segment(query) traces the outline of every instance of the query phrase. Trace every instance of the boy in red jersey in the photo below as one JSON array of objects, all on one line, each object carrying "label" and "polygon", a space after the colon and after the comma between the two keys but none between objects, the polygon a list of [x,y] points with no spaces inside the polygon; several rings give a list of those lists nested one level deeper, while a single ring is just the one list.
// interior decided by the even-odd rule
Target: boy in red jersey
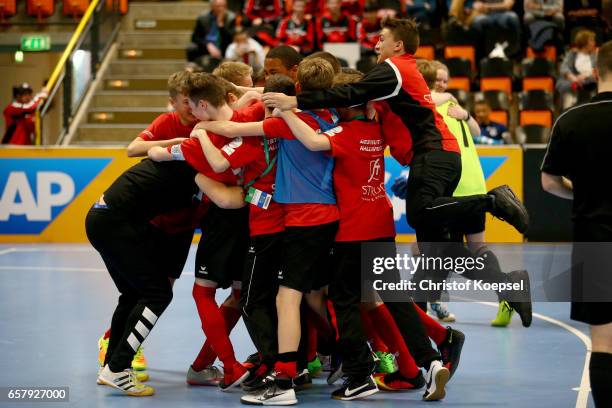
[{"label": "boy in red jersey", "polygon": [[[303,297],[314,311],[323,331],[331,332],[321,289],[326,285],[327,274],[330,261],[329,254],[337,228],[338,213],[331,179],[332,159],[318,153],[312,153],[305,149],[290,131],[285,122],[279,118],[269,118],[264,121],[256,123],[206,122],[198,124],[207,130],[230,137],[261,136],[281,138],[276,179],[275,200],[283,205],[285,228],[282,259],[283,269],[278,278],[280,287],[277,297],[279,355],[272,375],[268,376],[262,389],[246,395],[242,399],[243,403],[260,405],[267,404],[288,405],[297,403],[292,381],[297,375],[297,352],[301,337],[300,320],[300,305]],[[298,89],[323,89],[332,85],[334,74],[333,69],[329,63],[321,59],[312,59],[301,63],[298,69]],[[299,117],[311,127],[318,130],[324,127],[332,127],[336,120],[328,110],[312,112],[301,112]]]},{"label": "boy in red jersey", "polygon": [[280,43],[294,47],[301,53],[310,53],[314,50],[315,40],[315,28],[313,19],[305,14],[306,0],[297,0],[293,2],[292,13],[281,21],[277,30],[277,38]]},{"label": "boy in red jersey", "polygon": [[318,47],[323,48],[323,43],[339,43],[352,42],[356,41],[356,20],[349,14],[342,12],[340,0],[327,0],[326,11],[317,21],[317,31]]},{"label": "boy in red jersey", "polygon": [[[222,390],[237,386],[249,376],[245,367],[236,361],[233,349],[228,333],[240,317],[238,310],[218,307],[215,300],[216,287],[233,287],[233,296],[236,301],[240,298],[240,287],[248,236],[248,208],[230,209],[222,209],[214,204],[202,221],[202,230],[206,232],[200,241],[196,255],[196,281],[194,285],[193,294],[207,339],[224,365],[224,380],[219,384]],[[194,115],[201,120],[224,120],[247,121],[261,120],[261,108],[256,106],[239,111],[234,111],[226,104],[224,88],[221,80],[209,74],[201,73],[190,76],[187,85],[190,106]],[[228,185],[240,185],[241,170],[229,170],[216,175],[206,160],[198,138],[190,138],[177,145],[166,148],[157,147],[149,150],[149,157],[157,161],[176,160],[185,160],[202,174]],[[210,360],[210,355],[204,348],[190,369],[188,377],[197,380],[197,373],[210,368],[206,363]],[[238,149],[242,144],[238,141],[229,142],[225,138],[210,134],[215,146],[229,151]]]},{"label": "boy in red jersey", "polygon": [[[332,394],[333,398],[347,400],[368,396],[376,392],[377,388],[371,373],[373,368],[363,332],[359,309],[361,285],[356,271],[361,269],[361,245],[365,242],[394,242],[395,230],[391,204],[385,190],[384,154],[385,144],[378,123],[367,121],[363,105],[340,110],[342,117],[350,122],[341,122],[340,126],[318,135],[299,121],[291,111],[284,111],[282,115],[295,135],[309,150],[328,150],[336,160],[334,171],[334,183],[340,214],[340,224],[334,249],[335,266],[330,287],[330,297],[334,303],[340,335],[340,347],[343,357],[343,372],[350,377],[346,384]],[[439,356],[430,346],[429,355],[428,387],[424,396],[424,400],[438,400],[445,396],[444,387],[449,377],[449,370],[443,366]],[[400,354],[400,369],[406,380],[417,389],[426,383],[405,346]],[[388,311],[380,306],[371,308],[370,315],[377,321],[386,322],[380,333],[387,332],[389,345],[396,344],[401,337],[398,332],[390,330],[395,324]],[[424,335],[422,326],[416,317],[416,311],[410,302],[406,302],[406,310],[413,318],[409,330],[414,335]],[[337,83],[351,83],[359,80],[361,75],[349,75],[337,76]]]},{"label": "boy in red jersey", "polygon": [[34,140],[35,125],[33,116],[38,106],[47,96],[46,88],[32,98],[33,91],[29,84],[25,83],[13,88],[13,96],[14,100],[4,109],[3,113],[5,121],[5,132],[1,144],[28,145],[33,144]]}]

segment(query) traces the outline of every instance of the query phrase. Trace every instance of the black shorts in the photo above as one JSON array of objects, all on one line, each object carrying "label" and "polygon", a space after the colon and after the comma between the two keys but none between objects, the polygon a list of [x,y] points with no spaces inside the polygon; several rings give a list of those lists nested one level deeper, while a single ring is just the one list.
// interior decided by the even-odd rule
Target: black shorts
[{"label": "black shorts", "polygon": [[303,227],[286,227],[283,245],[282,270],[278,277],[280,285],[306,293],[319,289],[329,284],[330,274],[332,266],[332,250],[335,237],[338,227],[338,221],[327,224]]},{"label": "black shorts", "polygon": [[278,282],[277,277],[282,268],[282,262],[283,244],[284,232],[260,235],[251,238],[247,254],[242,280],[243,282],[241,294],[241,306],[247,309],[254,303],[264,303],[269,301],[274,304],[277,291],[278,291]]},{"label": "black shorts", "polygon": [[194,231],[192,230],[171,234],[167,233],[152,225],[152,238],[156,247],[159,248],[159,253],[163,253],[162,262],[162,268],[170,278],[176,279],[180,278],[183,269],[188,256],[193,237]]},{"label": "black shorts", "polygon": [[612,323],[612,303],[608,302],[571,302],[571,319],[589,324],[590,325],[600,325]]},{"label": "black shorts", "polygon": [[216,282],[220,288],[227,288],[235,281],[241,281],[242,277],[249,239],[248,216],[248,206],[238,209],[221,209],[216,206],[212,205],[202,221],[202,236],[198,245],[196,256],[196,262],[195,277]]},{"label": "black shorts", "polygon": [[451,229],[453,234],[466,235],[476,234],[485,231],[486,217],[486,213],[482,212],[483,213],[478,213],[471,216],[454,224]]}]

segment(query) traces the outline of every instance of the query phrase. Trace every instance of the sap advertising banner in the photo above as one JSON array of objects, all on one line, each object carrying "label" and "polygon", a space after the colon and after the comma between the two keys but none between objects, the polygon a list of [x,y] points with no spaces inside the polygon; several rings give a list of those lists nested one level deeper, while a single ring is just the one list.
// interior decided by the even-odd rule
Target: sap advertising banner
[{"label": "sap advertising banner", "polygon": [[0,242],[87,242],[84,227],[84,218],[91,205],[112,182],[115,178],[136,161],[127,158],[124,149],[84,149],[62,148],[45,149],[27,148],[2,148],[0,152]]},{"label": "sap advertising banner", "polygon": [[[141,159],[128,159],[124,148],[101,148],[97,149],[59,148],[42,149],[32,148],[1,148],[0,153],[0,243],[53,242],[87,242],[84,227],[84,219],[90,207],[122,172]],[[488,188],[508,183],[522,199],[522,177],[523,165],[522,150],[518,147],[482,147],[478,149]],[[415,240],[414,231],[405,223],[405,203],[391,193],[390,187],[400,174],[407,175],[410,169],[401,167],[393,158],[386,156],[385,187],[393,205],[398,241],[410,242]],[[522,242],[522,236],[501,221],[488,217],[486,239],[492,242]]]}]

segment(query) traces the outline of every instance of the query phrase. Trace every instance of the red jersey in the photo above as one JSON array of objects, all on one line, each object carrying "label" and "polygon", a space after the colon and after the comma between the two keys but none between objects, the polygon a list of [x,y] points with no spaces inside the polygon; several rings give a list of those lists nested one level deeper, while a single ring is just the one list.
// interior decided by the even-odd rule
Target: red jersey
[{"label": "red jersey", "polygon": [[395,226],[393,216],[393,208],[385,189],[385,174],[384,155],[385,145],[379,123],[354,120],[350,122],[342,122],[339,126],[324,133],[331,143],[331,155],[336,159],[333,175],[337,202],[340,213],[340,223],[336,241],[362,241],[395,236]]},{"label": "red jersey", "polygon": [[282,13],[282,9],[280,0],[247,0],[244,9],[244,13],[251,21],[260,18],[266,22],[270,22],[276,20],[280,18]]},{"label": "red jersey", "polygon": [[160,115],[144,130],[139,135],[140,138],[146,141],[154,141],[167,140],[177,138],[189,138],[193,128],[197,122],[192,123],[188,125],[183,125],[180,120],[179,116],[175,111],[170,113],[165,113]]},{"label": "red jersey", "polygon": [[277,38],[282,44],[286,45],[299,47],[300,52],[310,52],[314,50],[315,36],[315,28],[312,18],[306,17],[302,23],[295,21],[290,15],[282,20],[277,29]]},{"label": "red jersey", "polygon": [[364,9],[366,0],[341,0],[341,7],[342,11],[350,15],[355,16],[362,16]]},{"label": "red jersey", "polygon": [[337,20],[333,19],[330,13],[324,13],[317,23],[317,34],[319,43],[321,47],[324,43],[339,43],[352,42],[356,41],[356,22],[354,18],[346,14],[341,14]]},{"label": "red jersey", "polygon": [[[330,204],[304,203],[302,204],[282,204],[285,215],[285,226],[312,226],[325,224],[339,220],[339,215],[338,206]],[[265,136],[272,138],[279,138],[291,140],[296,139],[283,118],[266,118],[263,124]],[[308,125],[315,130],[320,130],[319,125],[313,117],[302,112],[298,112],[297,116]],[[330,111],[324,110],[316,112],[321,118],[329,122],[332,122]]]},{"label": "red jersey", "polygon": [[25,104],[14,101],[5,108],[3,112],[6,130],[2,140],[2,144],[31,145],[33,142],[35,131],[34,113],[39,103],[42,101],[41,94],[37,94],[30,102]]},{"label": "red jersey", "polygon": [[[263,137],[246,137],[233,140],[241,142],[233,147],[225,146],[220,151],[229,162],[232,169],[244,168],[244,181],[245,187],[253,181],[252,187],[270,194],[274,194],[274,187],[276,172],[276,165],[265,175],[261,177],[268,167],[266,160],[264,141]],[[249,224],[251,236],[276,233],[284,230],[284,214],[281,205],[272,200],[266,210],[254,205],[249,208]],[[269,162],[273,161],[278,151],[278,141],[274,137],[267,139]]]},{"label": "red jersey", "polygon": [[373,50],[379,40],[380,36],[380,21],[378,20],[373,24],[368,21],[364,19],[358,24],[357,28],[358,34],[358,38],[360,45],[366,48]]}]

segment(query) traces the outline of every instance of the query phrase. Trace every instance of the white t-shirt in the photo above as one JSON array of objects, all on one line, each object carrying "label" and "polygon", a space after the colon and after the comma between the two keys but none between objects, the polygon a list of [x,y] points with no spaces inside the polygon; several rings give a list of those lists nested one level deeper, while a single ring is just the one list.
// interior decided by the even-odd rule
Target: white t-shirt
[{"label": "white t-shirt", "polygon": [[576,58],[575,67],[579,74],[587,76],[593,76],[593,67],[590,55],[586,53],[578,52]]},{"label": "white t-shirt", "polygon": [[255,39],[249,38],[248,40],[248,44],[246,48],[253,52],[245,59],[241,56],[239,51],[239,47],[243,47],[243,45],[238,46],[235,42],[231,43],[228,47],[225,54],[225,58],[231,60],[244,62],[253,67],[255,71],[262,69],[265,57],[265,53],[262,47]]}]

